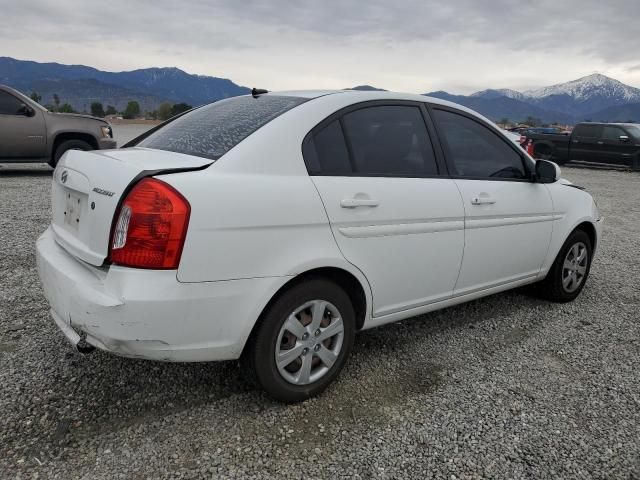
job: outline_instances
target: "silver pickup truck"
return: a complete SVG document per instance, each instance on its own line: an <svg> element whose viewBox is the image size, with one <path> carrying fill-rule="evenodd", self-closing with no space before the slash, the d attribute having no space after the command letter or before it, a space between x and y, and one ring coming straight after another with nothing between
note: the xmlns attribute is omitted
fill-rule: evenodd
<svg viewBox="0 0 640 480"><path fill-rule="evenodd" d="M48 162L53 168L61 156L68 150L90 150L116 148L116 142L113 138L112 128L105 120L85 115L53 113L19 92L9 87L0 85L0 162Z"/></svg>

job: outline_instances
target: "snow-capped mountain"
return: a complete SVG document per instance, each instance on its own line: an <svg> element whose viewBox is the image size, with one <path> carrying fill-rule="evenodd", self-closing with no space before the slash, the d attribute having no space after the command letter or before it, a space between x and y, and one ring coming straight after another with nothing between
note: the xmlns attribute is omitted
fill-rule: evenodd
<svg viewBox="0 0 640 480"><path fill-rule="evenodd" d="M626 85L619 81L601 74L593 74L573 81L523 92L523 96L533 99L539 99L555 95L567 95L578 101L586 101L598 97L606 97L618 103L627 103L640 102L640 89Z"/></svg>
<svg viewBox="0 0 640 480"><path fill-rule="evenodd" d="M509 89L488 89L477 92L467 97L456 96L457 102L470 106L480 99L490 102L484 110L494 112L501 111L504 118L521 119L515 115L521 115L522 105L504 103L505 98L520 102L529 106L532 116L536 116L544 121L562 121L568 117L578 122L587 119L608 121L617 120L640 120L640 89L626 85L619 81L601 74L593 74L569 82L521 92ZM501 110L495 108L499 103L510 108ZM444 98L441 91L438 96ZM496 118L494 113L491 118Z"/></svg>
<svg viewBox="0 0 640 480"><path fill-rule="evenodd" d="M580 120L588 118L595 112L621 105L640 102L640 89L626 85L619 81L600 74L594 74L576 80L565 83L524 92L528 102L544 109L551 109L563 111L570 113Z"/></svg>
<svg viewBox="0 0 640 480"><path fill-rule="evenodd" d="M504 97L525 101L535 101L554 96L566 96L578 102L584 102L596 99L607 99L614 104L620 104L640 102L640 89L626 85L619 81L601 74L593 74L573 81L521 92L510 89L488 89L473 93L471 97L493 98Z"/></svg>
<svg viewBox="0 0 640 480"><path fill-rule="evenodd" d="M470 96L473 97L487 98L489 99L503 97L509 98L517 100L525 100L525 95L518 91L511 89L487 89L475 93Z"/></svg>

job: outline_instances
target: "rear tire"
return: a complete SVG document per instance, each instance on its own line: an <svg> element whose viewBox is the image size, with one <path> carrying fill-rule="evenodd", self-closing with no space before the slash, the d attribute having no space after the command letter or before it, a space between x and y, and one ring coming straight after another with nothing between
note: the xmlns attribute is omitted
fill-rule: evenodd
<svg viewBox="0 0 640 480"><path fill-rule="evenodd" d="M572 301L580 294L588 278L590 270L592 255L592 247L590 237L582 230L575 230L569 236L560 250L551 268L546 277L541 283L540 293L548 300L561 303Z"/></svg>
<svg viewBox="0 0 640 480"><path fill-rule="evenodd" d="M279 297L266 311L247 345L244 362L253 372L256 381L268 394L277 400L288 403L299 402L319 394L336 379L343 367L352 348L355 334L355 313L350 300L345 291L333 282L320 278L313 278L293 286Z"/></svg>
<svg viewBox="0 0 640 480"><path fill-rule="evenodd" d="M55 168L59 160L66 151L71 150L78 150L87 151L95 149L89 143L83 140L75 139L64 141L57 146L54 153L52 158L48 164L53 168Z"/></svg>

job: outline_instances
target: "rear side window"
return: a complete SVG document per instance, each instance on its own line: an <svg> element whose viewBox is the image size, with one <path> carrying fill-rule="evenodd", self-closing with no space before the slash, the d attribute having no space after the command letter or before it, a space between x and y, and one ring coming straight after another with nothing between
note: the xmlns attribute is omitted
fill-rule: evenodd
<svg viewBox="0 0 640 480"><path fill-rule="evenodd" d="M307 144L304 153L310 174L332 175L421 177L438 175L438 171L433 149L426 126L419 107L409 106L375 106L364 108L347 113L340 119L335 120L313 134L311 144Z"/></svg>
<svg viewBox="0 0 640 480"><path fill-rule="evenodd" d="M3 91L0 91L0 114L9 115L18 115L18 112L22 105L22 102L15 97Z"/></svg>
<svg viewBox="0 0 640 480"><path fill-rule="evenodd" d="M319 131L313 137L313 148L307 149L304 154L310 169L310 174L319 174L339 176L349 175L353 172L348 151L340 122L335 120Z"/></svg>
<svg viewBox="0 0 640 480"><path fill-rule="evenodd" d="M435 109L434 115L442 141L454 174L459 177L468 178L493 179L526 179L527 175L522 158L508 143L507 139L503 139L487 127L465 116L447 111Z"/></svg>
<svg viewBox="0 0 640 480"><path fill-rule="evenodd" d="M219 101L192 111L169 123L139 142L137 146L203 157L216 160L251 134L278 116L306 101L306 98L264 95L259 97L243 96Z"/></svg>
<svg viewBox="0 0 640 480"><path fill-rule="evenodd" d="M434 175L438 174L434 153L425 123L419 108L410 106L381 106L365 108L348 113L342 117L347 139L351 146L355 170L359 173L374 175L410 176Z"/></svg>
<svg viewBox="0 0 640 480"><path fill-rule="evenodd" d="M602 127L597 125L577 125L574 130L573 135L577 137L590 138L600 138L602 130Z"/></svg>

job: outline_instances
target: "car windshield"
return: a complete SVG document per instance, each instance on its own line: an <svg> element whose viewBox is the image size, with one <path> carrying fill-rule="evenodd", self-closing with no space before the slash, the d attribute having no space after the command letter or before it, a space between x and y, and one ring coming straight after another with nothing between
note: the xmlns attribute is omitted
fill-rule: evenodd
<svg viewBox="0 0 640 480"><path fill-rule="evenodd" d="M136 146L168 151L202 157L216 160L251 134L275 118L289 110L305 102L306 98L283 96L263 95L258 97L246 96L236 97L219 101L196 109L170 122L139 142Z"/></svg>

